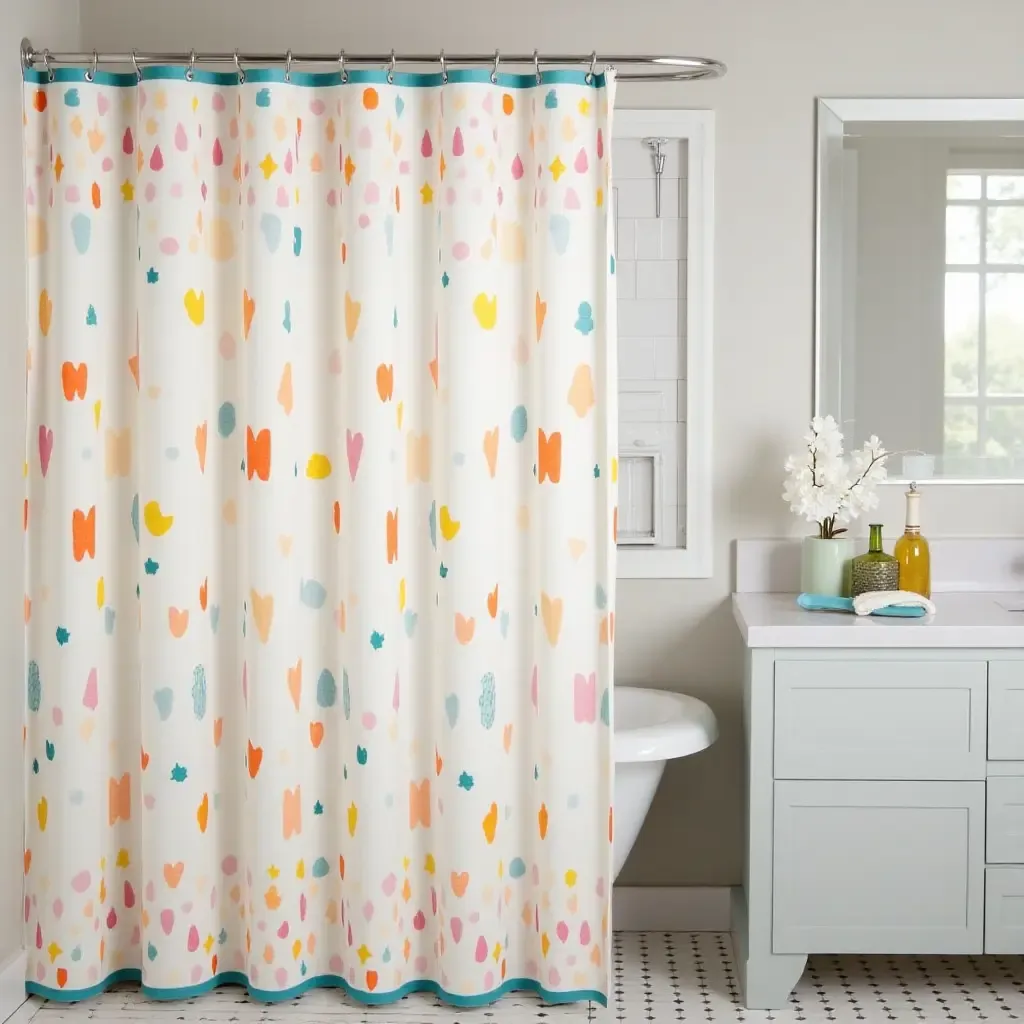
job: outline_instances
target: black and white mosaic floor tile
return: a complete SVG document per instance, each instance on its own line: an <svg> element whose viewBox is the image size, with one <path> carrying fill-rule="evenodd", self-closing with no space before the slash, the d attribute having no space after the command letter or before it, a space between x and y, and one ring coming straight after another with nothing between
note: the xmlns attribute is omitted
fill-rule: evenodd
<svg viewBox="0 0 1024 1024"><path fill-rule="evenodd" d="M235 1024L273 1024L280 1021L319 1024L567 1024L593 1021L602 1024L674 1024L680 1022L723 1024L862 1022L869 1024L962 1024L1024 1020L1024 957L895 957L813 956L786 1008L775 1011L747 1011L742 1006L728 935L713 933L616 933L614 948L614 983L608 1009L581 1004L551 1008L528 996L511 996L487 1008L457 1011L429 997L410 997L388 1007L369 1009L352 1004L336 991L312 991L290 1003L269 1006L247 1000L238 989L227 988L181 1003L155 1003L142 999L136 987L122 986L84 1004L70 1006L32 1000L10 1021L19 1024L133 1024L137 1022Z"/></svg>

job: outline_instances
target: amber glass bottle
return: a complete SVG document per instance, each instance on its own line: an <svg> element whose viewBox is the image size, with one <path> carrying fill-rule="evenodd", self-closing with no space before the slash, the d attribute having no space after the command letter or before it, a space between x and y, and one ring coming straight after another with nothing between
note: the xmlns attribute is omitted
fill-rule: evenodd
<svg viewBox="0 0 1024 1024"><path fill-rule="evenodd" d="M930 598L930 554L927 540L921 535L919 506L920 496L915 483L911 483L910 489L906 494L906 523L904 535L898 539L894 547L894 554L899 562L899 585L901 590L916 593Z"/></svg>

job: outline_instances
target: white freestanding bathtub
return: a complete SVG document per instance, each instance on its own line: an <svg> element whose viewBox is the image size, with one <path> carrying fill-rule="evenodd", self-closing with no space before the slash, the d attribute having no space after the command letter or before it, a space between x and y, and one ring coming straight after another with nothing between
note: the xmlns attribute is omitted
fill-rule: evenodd
<svg viewBox="0 0 1024 1024"><path fill-rule="evenodd" d="M616 685L614 693L614 728L613 747L615 763L613 859L613 880L617 877L636 839L659 784L667 760L693 754L705 749L718 738L717 718L708 706L695 698L666 691Z"/></svg>

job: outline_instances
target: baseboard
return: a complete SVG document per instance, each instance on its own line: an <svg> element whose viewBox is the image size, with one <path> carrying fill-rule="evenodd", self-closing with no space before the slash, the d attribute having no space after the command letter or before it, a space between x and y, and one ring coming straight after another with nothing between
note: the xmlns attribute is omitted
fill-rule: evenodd
<svg viewBox="0 0 1024 1024"><path fill-rule="evenodd" d="M18 1009L27 999L25 984L27 961L27 954L24 950L20 950L5 961L0 967L0 1022L4 1022L15 1013Z"/></svg>
<svg viewBox="0 0 1024 1024"><path fill-rule="evenodd" d="M615 931L703 931L728 932L731 926L731 888L727 886L659 887L617 887L613 888L612 920Z"/></svg>

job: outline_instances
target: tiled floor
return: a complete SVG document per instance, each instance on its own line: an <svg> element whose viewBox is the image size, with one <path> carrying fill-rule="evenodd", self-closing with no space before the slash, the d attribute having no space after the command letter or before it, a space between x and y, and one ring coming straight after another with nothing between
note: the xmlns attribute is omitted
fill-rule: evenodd
<svg viewBox="0 0 1024 1024"><path fill-rule="evenodd" d="M607 1024L667 1024L671 1022L798 1022L870 1022L933 1024L1024 1019L1024 957L813 957L787 1008L771 1013L744 1010L740 1004L728 936L712 933L617 933L613 1001L607 1011L585 1005L550 1008L529 997L509 997L488 1008L469 1011L453 1010L428 997L411 997L391 1006L371 1010L353 1005L336 991L313 991L290 1003L269 1006L248 1001L238 989L226 988L184 1003L153 1003L142 1000L136 988L120 987L92 1001L74 1006L35 1002L25 1005L15 1019L40 1024L91 1022L95 1024L134 1024L138 1022L299 1022L343 1024L479 1024L557 1024L598 1020Z"/></svg>

